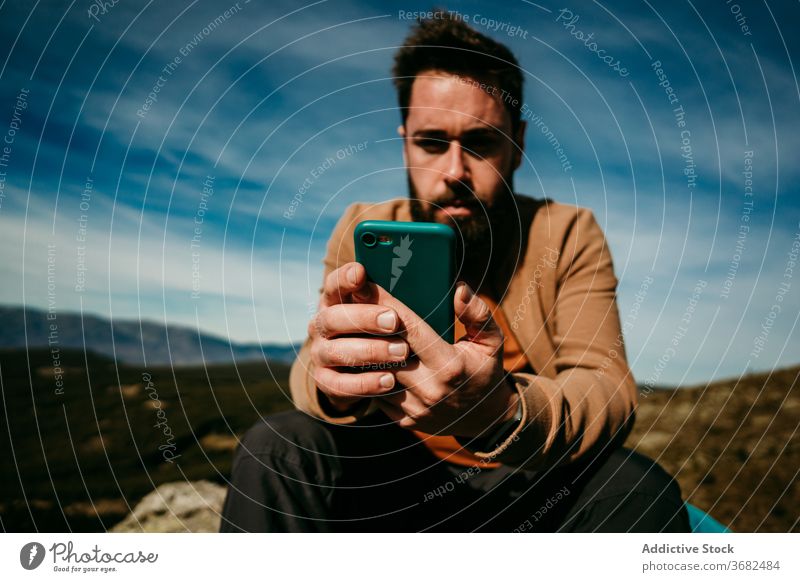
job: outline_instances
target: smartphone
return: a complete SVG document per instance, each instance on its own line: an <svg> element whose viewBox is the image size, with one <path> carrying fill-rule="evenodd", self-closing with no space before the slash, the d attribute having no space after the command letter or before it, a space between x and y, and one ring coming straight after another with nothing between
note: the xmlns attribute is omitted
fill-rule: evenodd
<svg viewBox="0 0 800 582"><path fill-rule="evenodd" d="M367 220L359 223L354 230L355 260L364 266L369 280L378 284L411 309L431 326L446 342L454 343L454 304L456 261L456 235L451 227L440 223Z"/></svg>

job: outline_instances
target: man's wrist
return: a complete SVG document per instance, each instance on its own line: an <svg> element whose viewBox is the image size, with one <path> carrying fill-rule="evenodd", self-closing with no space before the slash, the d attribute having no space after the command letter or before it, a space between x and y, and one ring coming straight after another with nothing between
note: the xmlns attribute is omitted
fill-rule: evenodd
<svg viewBox="0 0 800 582"><path fill-rule="evenodd" d="M521 416L522 408L521 396L516 387L516 383L511 373L508 373L504 378L504 382L511 392L510 400L502 419L498 424L514 419L518 416Z"/></svg>
<svg viewBox="0 0 800 582"><path fill-rule="evenodd" d="M511 374L507 374L504 378L505 387L512 391L505 405L501 419L494 423L480 434L468 440L470 449L483 451L494 450L515 431L523 419L523 407L521 398ZM463 445L467 439L461 439Z"/></svg>
<svg viewBox="0 0 800 582"><path fill-rule="evenodd" d="M505 382L513 392L513 393L502 419L481 436L485 447L489 450L493 450L513 433L522 421L523 411L521 398L514 383L512 375L508 374L505 378Z"/></svg>

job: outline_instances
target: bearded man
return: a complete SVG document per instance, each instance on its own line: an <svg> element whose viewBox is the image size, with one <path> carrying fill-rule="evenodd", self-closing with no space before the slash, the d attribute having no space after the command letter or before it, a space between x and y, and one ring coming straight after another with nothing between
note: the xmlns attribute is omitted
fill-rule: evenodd
<svg viewBox="0 0 800 582"><path fill-rule="evenodd" d="M402 119L400 131L410 196L379 203L351 203L328 240L318 311L308 324L308 336L291 369L290 386L296 410L267 416L248 432L237 450L221 531L690 531L678 484L653 461L622 447L634 421L638 392L626 360L616 300L616 279L606 239L590 210L515 193L512 178L524 160L523 77L512 51L471 28L454 14L440 12L418 23L396 54L393 73ZM454 302L456 343L445 342L425 321L385 289L369 281L363 266L354 261L353 228L367 219L438 222L452 226L461 242L458 281Z"/></svg>

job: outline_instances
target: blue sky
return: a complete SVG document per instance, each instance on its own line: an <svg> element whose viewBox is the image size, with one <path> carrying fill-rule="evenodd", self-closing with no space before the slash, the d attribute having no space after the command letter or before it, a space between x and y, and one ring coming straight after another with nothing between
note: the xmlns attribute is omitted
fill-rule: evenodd
<svg viewBox="0 0 800 582"><path fill-rule="evenodd" d="M431 3L327 1L306 4L287 2L122 2L102 10L92 2L5 2L0 8L0 139L10 139L0 180L0 302L89 312L108 316L183 323L241 341L284 342L301 340L320 284L325 241L343 209L353 201L379 201L407 195L396 128L399 118L390 76L391 57L412 24L406 14L431 8ZM790 263L800 226L797 54L799 40L788 29L800 16L797 3L720 2L691 3L442 2L515 51L525 72L525 104L562 145L570 167L565 169L540 125L528 124L527 159L515 178L518 191L592 208L608 234L620 283L619 298L629 359L639 382L690 383L798 362L799 269ZM303 197L291 219L283 216L301 186ZM745 170L752 170L752 196L745 194ZM362 143L362 151L343 151Z"/></svg>

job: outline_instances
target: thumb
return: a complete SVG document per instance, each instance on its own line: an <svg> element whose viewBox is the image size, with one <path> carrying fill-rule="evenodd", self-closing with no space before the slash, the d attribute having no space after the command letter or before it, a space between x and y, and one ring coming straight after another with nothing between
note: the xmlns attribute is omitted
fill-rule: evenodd
<svg viewBox="0 0 800 582"><path fill-rule="evenodd" d="M499 349L503 344L503 335L501 329L492 316L490 307L478 296L472 290L466 282L461 282L461 286L456 290L454 304L455 316L464 324L467 334L467 340L476 343L487 346L493 350Z"/></svg>

